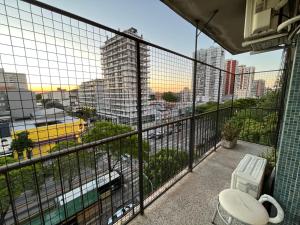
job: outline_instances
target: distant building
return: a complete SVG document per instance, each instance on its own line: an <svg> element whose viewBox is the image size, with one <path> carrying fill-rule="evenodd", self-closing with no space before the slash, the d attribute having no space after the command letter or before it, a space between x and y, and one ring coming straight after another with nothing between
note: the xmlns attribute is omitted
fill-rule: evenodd
<svg viewBox="0 0 300 225"><path fill-rule="evenodd" d="M97 111L101 117L114 121L118 123L134 125L137 123L137 88L136 77L137 73L136 45L135 41L118 35L117 35L105 41L105 45L101 48L104 85L104 101ZM146 45L140 43L140 51L141 59L140 57L142 100L142 117L143 121L151 121L154 117L150 110L148 98L149 97L148 78L149 73L148 69L149 61L149 57L148 53L149 49ZM135 28L131 28L123 32L137 38L142 39Z"/></svg>
<svg viewBox="0 0 300 225"><path fill-rule="evenodd" d="M240 77L235 75L238 74L238 61L236 60L227 60L226 62L225 71L226 69L224 80L224 95L223 99L227 99L232 97L232 96L238 88L240 80Z"/></svg>
<svg viewBox="0 0 300 225"><path fill-rule="evenodd" d="M71 110L73 111L77 111L79 108L79 92L78 94L79 89L73 89L69 91L70 105Z"/></svg>
<svg viewBox="0 0 300 225"><path fill-rule="evenodd" d="M254 80L253 83L251 92L251 96L255 98L255 97L258 98L264 95L265 91L265 80L261 79L257 80Z"/></svg>
<svg viewBox="0 0 300 225"><path fill-rule="evenodd" d="M0 114L7 114L8 112L9 115L9 104L7 100L7 93L4 91L0 91ZM7 113L5 113L6 111Z"/></svg>
<svg viewBox="0 0 300 225"><path fill-rule="evenodd" d="M196 102L207 102L212 101L216 102L218 99L218 91L220 75L220 71L214 68L203 64L197 63L196 86ZM225 50L221 47L211 47L207 49L201 49L197 51L197 59L203 62L211 65L218 68L223 69L225 68ZM223 92L223 80L221 77L221 86L220 97L222 100Z"/></svg>
<svg viewBox="0 0 300 225"><path fill-rule="evenodd" d="M96 111L100 111L104 106L104 80L102 79L93 79L95 80L86 81L81 83L78 90L78 96L79 106L82 107L87 107L95 109Z"/></svg>
<svg viewBox="0 0 300 225"><path fill-rule="evenodd" d="M180 101L183 102L191 102L192 98L192 94L190 89L187 87L186 87L181 91L179 93Z"/></svg>
<svg viewBox="0 0 300 225"><path fill-rule="evenodd" d="M239 71L237 77L238 75L239 83L238 81L236 92L237 98L248 98L252 97L252 95L251 91L254 79L255 71L255 67L246 67L245 65L242 65L238 66Z"/></svg>
<svg viewBox="0 0 300 225"><path fill-rule="evenodd" d="M27 81L26 74L20 73L5 72L4 69L0 68L0 90L10 90L23 89L28 90L28 86Z"/></svg>
<svg viewBox="0 0 300 225"><path fill-rule="evenodd" d="M70 93L66 89L62 89L58 88L58 89L54 91L50 91L42 93L41 93L43 101L44 100L50 100L54 102L57 102L61 104L65 107L71 106L70 105Z"/></svg>
<svg viewBox="0 0 300 225"><path fill-rule="evenodd" d="M10 113L10 116L14 119L30 118L35 112L37 110L36 99L35 93L31 91L23 89L19 89L21 90L13 90L7 91L7 101Z"/></svg>
<svg viewBox="0 0 300 225"><path fill-rule="evenodd" d="M0 68L0 116L9 116L12 120L26 118L30 118L36 109L36 96L32 91L28 90L28 86L26 76L26 74L18 73L5 72L4 69Z"/></svg>

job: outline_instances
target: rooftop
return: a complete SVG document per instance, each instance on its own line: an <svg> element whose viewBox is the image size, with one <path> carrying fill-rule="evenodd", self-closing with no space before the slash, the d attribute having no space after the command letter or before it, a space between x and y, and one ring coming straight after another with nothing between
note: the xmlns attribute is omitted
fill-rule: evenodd
<svg viewBox="0 0 300 225"><path fill-rule="evenodd" d="M166 225L199 224L203 225L210 224L212 216L216 206L218 193L223 190L230 187L231 175L233 171L246 153L257 155L267 150L270 147L242 141L239 141L235 149L225 149L220 147L197 166L195 168L192 173L189 173L157 200L145 209L145 216L138 215L129 225ZM215 224L220 224L217 220Z"/></svg>

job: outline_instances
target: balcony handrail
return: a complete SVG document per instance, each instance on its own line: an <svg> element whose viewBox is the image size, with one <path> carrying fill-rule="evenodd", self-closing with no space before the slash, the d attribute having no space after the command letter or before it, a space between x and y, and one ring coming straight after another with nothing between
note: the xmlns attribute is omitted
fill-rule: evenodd
<svg viewBox="0 0 300 225"><path fill-rule="evenodd" d="M12 170L27 166L29 166L39 162L42 162L56 158L83 150L89 148L97 147L97 146L109 143L110 142L138 134L137 130L129 132L128 132L110 137L95 141L87 143L81 144L79 144L76 146L66 148L59 151L52 152L46 155L40 156L38 156L34 158L25 160L18 162L8 164L0 167L0 174L5 174ZM147 132L147 131L156 129L162 127L169 126L169 125L188 120L192 118L192 116L188 116L183 118L182 118L156 125L145 128L143 128L142 132ZM199 118L206 115L217 112L219 110L213 110L207 112L195 115L195 118ZM232 107L227 107L225 108L220 108L219 111L231 108Z"/></svg>

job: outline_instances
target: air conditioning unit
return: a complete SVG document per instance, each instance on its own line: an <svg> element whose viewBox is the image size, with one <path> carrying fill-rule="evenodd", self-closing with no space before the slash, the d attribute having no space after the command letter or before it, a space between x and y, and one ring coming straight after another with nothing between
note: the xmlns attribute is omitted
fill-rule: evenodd
<svg viewBox="0 0 300 225"><path fill-rule="evenodd" d="M231 179L231 188L234 189L238 189L243 192L247 193L256 198L259 198L262 188L265 168L266 166L267 160L263 158L249 154L246 154L242 160L240 162L235 170L233 171Z"/></svg>
<svg viewBox="0 0 300 225"><path fill-rule="evenodd" d="M241 43L243 47L251 46L253 50L263 50L267 48L274 47L287 42L288 31L286 30L280 33L277 32L278 25L282 22L283 18L279 13L283 13L284 8L287 4L289 0L247 0L246 3L245 21L244 32L244 36L245 42Z"/></svg>

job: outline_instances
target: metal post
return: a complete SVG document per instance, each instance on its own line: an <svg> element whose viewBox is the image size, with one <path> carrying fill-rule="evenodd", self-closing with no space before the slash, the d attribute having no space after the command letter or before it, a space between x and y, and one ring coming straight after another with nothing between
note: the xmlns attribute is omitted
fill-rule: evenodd
<svg viewBox="0 0 300 225"><path fill-rule="evenodd" d="M223 71L219 70L219 79L218 94L217 108L216 123L216 130L215 141L215 145L214 149L215 151L217 147L217 143L219 132L219 112L220 98L221 86L222 72Z"/></svg>
<svg viewBox="0 0 300 225"><path fill-rule="evenodd" d="M195 137L195 109L196 91L196 83L197 65L197 53L198 35L198 23L196 27L195 38L195 52L194 59L193 78L193 86L192 105L192 116L190 121L190 125L189 150L189 163L188 168L189 166L189 172L192 172L193 166L194 149Z"/></svg>
<svg viewBox="0 0 300 225"><path fill-rule="evenodd" d="M281 82L282 83L279 101L277 101L276 108L276 109L278 112L278 116L276 127L275 141L274 146L277 151L279 147L279 142L281 125L283 118L285 102L287 85L288 85L289 77L291 73L290 67L291 63L290 64L291 54L291 49L289 48L287 49L284 69L282 73ZM277 164L277 153L275 150L275 161ZM279 106L278 104L279 102Z"/></svg>
<svg viewBox="0 0 300 225"><path fill-rule="evenodd" d="M142 99L141 75L140 54L140 42L136 40L136 47L137 67L136 65L137 71L137 121L138 141L138 153L139 173L139 188L140 208L140 212L142 216L144 213L144 198L143 177L143 160L142 131Z"/></svg>
<svg viewBox="0 0 300 225"><path fill-rule="evenodd" d="M232 91L231 107L231 118L233 115L233 107L234 109L233 104L234 100L235 88L235 79L237 74L235 73L234 72L233 81L233 91L232 89L233 93Z"/></svg>
<svg viewBox="0 0 300 225"><path fill-rule="evenodd" d="M14 199L13 195L14 197L11 187L11 185L9 177L9 173L7 172L4 174L5 176L7 187L9 198L9 199L11 206L12 211L15 224L19 224L17 217L17 213Z"/></svg>

